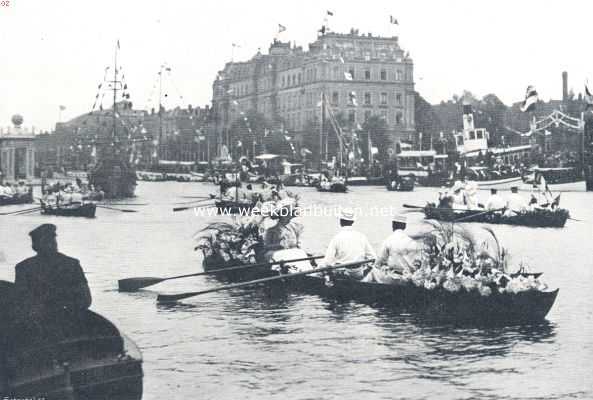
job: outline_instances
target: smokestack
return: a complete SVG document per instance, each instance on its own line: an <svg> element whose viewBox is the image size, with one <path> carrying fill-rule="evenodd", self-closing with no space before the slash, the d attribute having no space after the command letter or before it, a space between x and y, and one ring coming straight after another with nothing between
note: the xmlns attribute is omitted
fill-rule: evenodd
<svg viewBox="0 0 593 400"><path fill-rule="evenodd" d="M562 81L563 85L562 90L562 98L563 102L567 101L568 97L568 73L565 71L563 71L562 74Z"/></svg>

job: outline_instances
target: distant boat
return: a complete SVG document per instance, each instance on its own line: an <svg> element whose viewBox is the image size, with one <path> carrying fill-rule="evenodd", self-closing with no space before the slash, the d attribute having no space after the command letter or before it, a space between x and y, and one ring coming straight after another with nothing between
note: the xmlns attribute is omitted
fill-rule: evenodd
<svg viewBox="0 0 593 400"><path fill-rule="evenodd" d="M96 203L86 203L74 205L60 205L62 206L49 205L42 202L41 205L41 213L44 215L60 216L71 217L79 217L94 218L96 211Z"/></svg>

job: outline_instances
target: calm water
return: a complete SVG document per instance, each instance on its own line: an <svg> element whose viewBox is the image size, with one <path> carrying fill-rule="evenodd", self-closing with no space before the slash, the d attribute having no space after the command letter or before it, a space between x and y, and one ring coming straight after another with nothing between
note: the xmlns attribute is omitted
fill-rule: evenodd
<svg viewBox="0 0 593 400"><path fill-rule="evenodd" d="M593 251L593 193L565 193L562 200L574 217L587 222L569 221L563 230L493 227L503 244L511 251L515 262L525 261L543 273L549 286L561 289L547 322L538 326L499 328L459 327L429 323L407 315L399 315L354 303L333 303L315 296L291 294L273 299L260 290L240 290L214 293L186 300L185 305L171 308L156 307L156 292L193 291L217 286L219 282L203 277L167 282L135 294L119 294L115 289L119 278L135 276L167 276L200 271L200 255L194 251L193 235L209 221L194 216L192 212L171 213L172 202L185 200L177 196L209 193L216 189L206 184L162 183L139 183L137 201L151 203L135 215L100 209L95 220L44 217L37 215L0 218L0 278L13 280L13 265L32 254L27 233L43 221L57 224L61 252L81 259L94 295L93 309L111 319L141 347L145 360L145 399L465 399L541 399L593 398ZM354 188L350 194L326 194L305 188L298 190L303 204L366 206L400 206L404 203L421 204L434 198L435 190L421 189L411 193L387 192L380 188ZM304 244L309 251L321 253L338 226L335 218L301 218L306 228ZM375 248L389 232L390 222L380 217L368 217L357 222L357 228L368 235ZM421 221L420 215L410 214L414 220Z"/></svg>

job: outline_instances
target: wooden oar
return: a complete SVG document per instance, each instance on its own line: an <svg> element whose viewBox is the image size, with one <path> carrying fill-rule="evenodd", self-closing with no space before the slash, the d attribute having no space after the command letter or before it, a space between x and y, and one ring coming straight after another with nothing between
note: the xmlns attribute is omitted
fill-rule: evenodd
<svg viewBox="0 0 593 400"><path fill-rule="evenodd" d="M5 215L13 215L30 211L36 211L41 209L41 207L36 207L34 208L27 209L21 210L23 209L19 210L5 213L0 213L0 215L4 216Z"/></svg>
<svg viewBox="0 0 593 400"><path fill-rule="evenodd" d="M283 274L277 276L265 278L234 284L227 285L201 291L169 295L161 294L157 295L157 303L166 303L175 302L187 298L209 293L255 285L261 283L271 282L273 281L289 279L296 277L308 275L310 274L323 272L335 269L355 267L364 264L374 262L374 259L369 259L363 261L341 264L315 269L293 273Z"/></svg>
<svg viewBox="0 0 593 400"><path fill-rule="evenodd" d="M490 210L473 214L456 219L450 222L454 223L473 218L477 216L502 211L506 209L504 208L500 208L502 209L498 209ZM467 211L472 211L470 210L464 210ZM456 209L451 209L454 210Z"/></svg>
<svg viewBox="0 0 593 400"><path fill-rule="evenodd" d="M180 196L181 198L185 198L202 199L212 199L214 195L209 195L207 196Z"/></svg>
<svg viewBox="0 0 593 400"><path fill-rule="evenodd" d="M179 207L173 208L173 212L184 211L190 209L198 208L199 207L197 206L187 206L185 207ZM198 206L201 208L215 207L215 204L209 204L211 205L206 205Z"/></svg>
<svg viewBox="0 0 593 400"><path fill-rule="evenodd" d="M146 206L150 204L148 203L123 203L105 202L101 202L103 203L98 203L98 205L118 206Z"/></svg>
<svg viewBox="0 0 593 400"><path fill-rule="evenodd" d="M134 213L138 212L137 210L127 209L122 209L110 207L103 205L98 204L96 205L98 208L102 208L111 210L118 211L126 213Z"/></svg>
<svg viewBox="0 0 593 400"><path fill-rule="evenodd" d="M424 206L420 206L405 204L403 204L404 209L405 208L416 209L422 209L426 208Z"/></svg>
<svg viewBox="0 0 593 400"><path fill-rule="evenodd" d="M213 199L208 198L207 199L203 199L190 201L180 202L172 203L175 204L192 204L204 202L210 201Z"/></svg>
<svg viewBox="0 0 593 400"><path fill-rule="evenodd" d="M288 263L295 262L320 259L325 256L318 255L295 259L261 263L255 264L240 265L234 267L220 268L202 272L164 278L152 277L138 277L122 279L118 281L118 287L120 292L131 292L146 287L151 286L164 281L189 277L208 275L224 272L240 270Z"/></svg>

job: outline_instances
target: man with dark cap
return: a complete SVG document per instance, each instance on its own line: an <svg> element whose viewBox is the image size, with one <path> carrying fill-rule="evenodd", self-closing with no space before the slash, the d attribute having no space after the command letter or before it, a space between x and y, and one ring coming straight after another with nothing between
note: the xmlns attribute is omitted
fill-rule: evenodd
<svg viewBox="0 0 593 400"><path fill-rule="evenodd" d="M77 314L89 308L91 304L91 295L86 278L78 260L59 253L56 238L56 226L52 224L43 224L31 231L32 248L38 254L21 262L15 266L15 291L14 304L20 317L43 320L54 315Z"/></svg>

